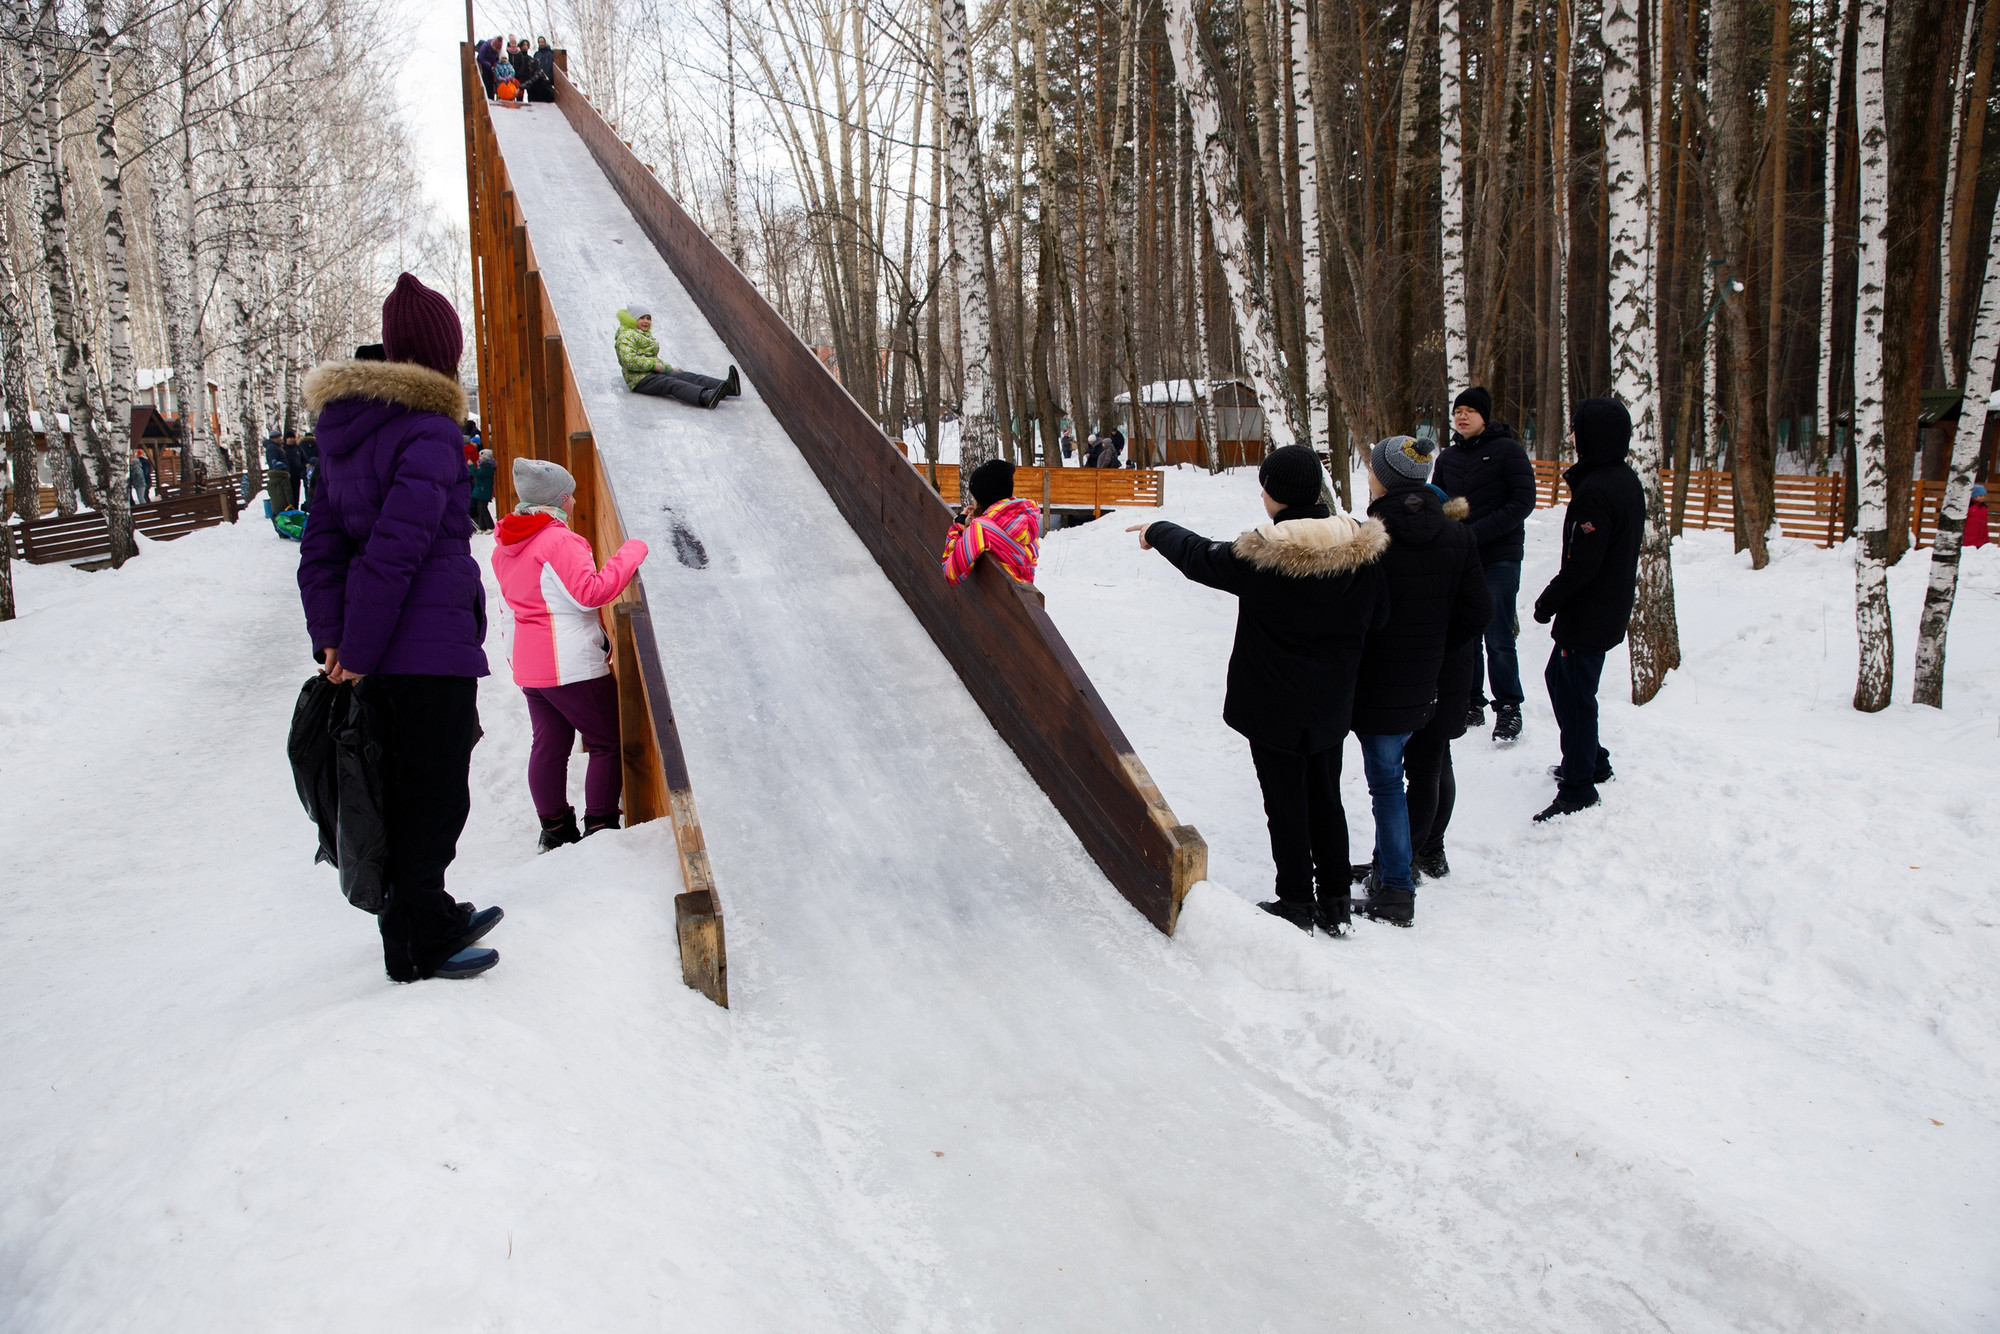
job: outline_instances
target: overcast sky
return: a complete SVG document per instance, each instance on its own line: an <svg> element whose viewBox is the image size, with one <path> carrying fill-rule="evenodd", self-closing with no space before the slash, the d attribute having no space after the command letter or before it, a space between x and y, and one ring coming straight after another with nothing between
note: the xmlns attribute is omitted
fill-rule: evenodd
<svg viewBox="0 0 2000 1334"><path fill-rule="evenodd" d="M465 39L465 14L462 0L398 0L404 25L406 58L398 79L398 93L409 119L426 193L443 215L464 225L467 217L462 104L457 46ZM489 19L483 5L476 7L483 30L498 21Z"/></svg>

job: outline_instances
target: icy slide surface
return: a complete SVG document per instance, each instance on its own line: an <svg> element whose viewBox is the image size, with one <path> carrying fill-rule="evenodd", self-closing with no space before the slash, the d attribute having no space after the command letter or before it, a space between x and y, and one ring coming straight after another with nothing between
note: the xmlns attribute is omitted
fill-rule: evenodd
<svg viewBox="0 0 2000 1334"><path fill-rule="evenodd" d="M495 114L501 145L627 527L653 549L643 572L727 920L737 1021L823 1069L838 1096L816 1111L825 1134L849 1139L865 1185L922 1237L923 1266L934 1285L909 1311L924 1324L1025 1329L1314 1328L1343 1314L1371 1328L1439 1328L1429 1297L1403 1290L1407 1261L1349 1218L1337 1165L1308 1153L1276 1083L1243 1077L1219 1031L1191 1011L1171 945L1117 896L974 703L750 385L713 413L626 392L612 351L616 309L645 302L669 363L720 375L728 354L557 110ZM690 569L674 557L676 522L700 539L708 565Z"/></svg>

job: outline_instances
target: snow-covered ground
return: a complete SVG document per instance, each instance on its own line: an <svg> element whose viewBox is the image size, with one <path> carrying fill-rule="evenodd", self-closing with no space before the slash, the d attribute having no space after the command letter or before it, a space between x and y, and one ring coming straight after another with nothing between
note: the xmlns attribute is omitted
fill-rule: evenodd
<svg viewBox="0 0 2000 1334"><path fill-rule="evenodd" d="M1600 811L1535 828L1554 731L1535 683L1520 748L1461 741L1450 880L1421 889L1419 928L1310 939L1254 910L1270 875L1248 754L1217 719L1233 606L1141 551L1118 517L1051 536L1043 557L1048 604L1177 810L1210 840L1213 882L1197 887L1169 943L1103 890L1051 883L1024 899L1085 946L1052 961L1095 1026L1129 992L1127 1027L1008 1036L1009 1015L1046 1024L1047 969L987 924L935 916L902 924L893 943L939 1006L824 1005L831 968L762 914L759 885L727 882L738 1009L720 1012L678 982L670 834L654 825L534 859L520 696L500 679L484 685L473 816L452 881L462 896L506 905L500 970L473 983L387 984L369 920L343 904L290 789L281 738L306 663L289 546L252 521L157 545L121 573L16 567L24 615L0 631L0 840L0 1330L1313 1328L1979 1330L2000 1321L2000 1157L1992 791L2000 697L2000 556L1969 554L1946 708L1854 715L1847 558L1790 543L1757 575L1711 533L1676 548L1686 665L1645 710L1622 703L1623 657L1607 666L1605 735L1619 773ZM1253 478L1173 475L1165 515L1224 536L1255 514ZM970 1029L933 973L949 959L994 1018ZM1555 522L1537 514L1524 589L1548 576ZM1899 630L1912 625L1924 562L1893 572ZM1155 1085L1157 1062L1194 1034L1203 1059ZM1528 623L1522 646L1533 683L1547 634ZM1350 825L1365 844L1365 794L1348 779ZM866 918L871 885L826 884ZM955 1069L967 1042L985 1073L973 1087ZM732 778L697 774L719 808Z"/></svg>

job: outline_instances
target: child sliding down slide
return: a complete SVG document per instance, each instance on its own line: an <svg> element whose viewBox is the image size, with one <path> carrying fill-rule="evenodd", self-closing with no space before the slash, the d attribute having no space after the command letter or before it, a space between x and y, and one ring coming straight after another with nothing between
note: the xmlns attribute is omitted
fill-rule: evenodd
<svg viewBox="0 0 2000 1334"><path fill-rule="evenodd" d="M567 527L576 484L569 471L550 461L518 458L513 463L514 486L521 503L499 522L491 564L511 614L510 660L515 681L526 695L533 733L528 770L529 788L542 828L538 851L545 852L599 831L618 828L622 777L616 684L610 673L609 646L597 609L617 599L649 552L640 540L627 540L601 571L596 568L589 540ZM567 796L567 762L579 732L588 753L585 818L581 834Z"/></svg>
<svg viewBox="0 0 2000 1334"><path fill-rule="evenodd" d="M616 337L616 352L627 388L634 392L675 399L688 404L712 409L725 397L741 396L737 369L732 365L723 379L677 369L659 359L658 342L651 336L652 317L639 302L617 312L620 329Z"/></svg>

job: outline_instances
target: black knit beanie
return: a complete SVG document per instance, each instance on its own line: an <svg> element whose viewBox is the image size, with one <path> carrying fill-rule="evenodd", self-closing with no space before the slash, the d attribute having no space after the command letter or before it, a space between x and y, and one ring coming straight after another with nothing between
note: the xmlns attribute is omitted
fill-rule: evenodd
<svg viewBox="0 0 2000 1334"><path fill-rule="evenodd" d="M1596 397L1580 401L1572 410L1571 424L1579 460L1592 463L1622 461L1628 453L1633 428L1630 415L1625 405L1611 397Z"/></svg>
<svg viewBox="0 0 2000 1334"><path fill-rule="evenodd" d="M1305 446L1293 445L1274 450L1260 465L1259 479L1264 491L1282 506L1289 508L1309 506L1318 502L1324 486L1324 475L1315 452Z"/></svg>
<svg viewBox="0 0 2000 1334"><path fill-rule="evenodd" d="M1474 386L1462 391L1454 400L1452 405L1454 410L1460 407L1469 407L1479 415L1483 421L1491 421L1493 416L1493 406L1490 394L1484 387Z"/></svg>
<svg viewBox="0 0 2000 1334"><path fill-rule="evenodd" d="M1015 465L997 457L980 465L972 473L967 486L976 508L982 512L993 504L1008 498L1013 494Z"/></svg>

